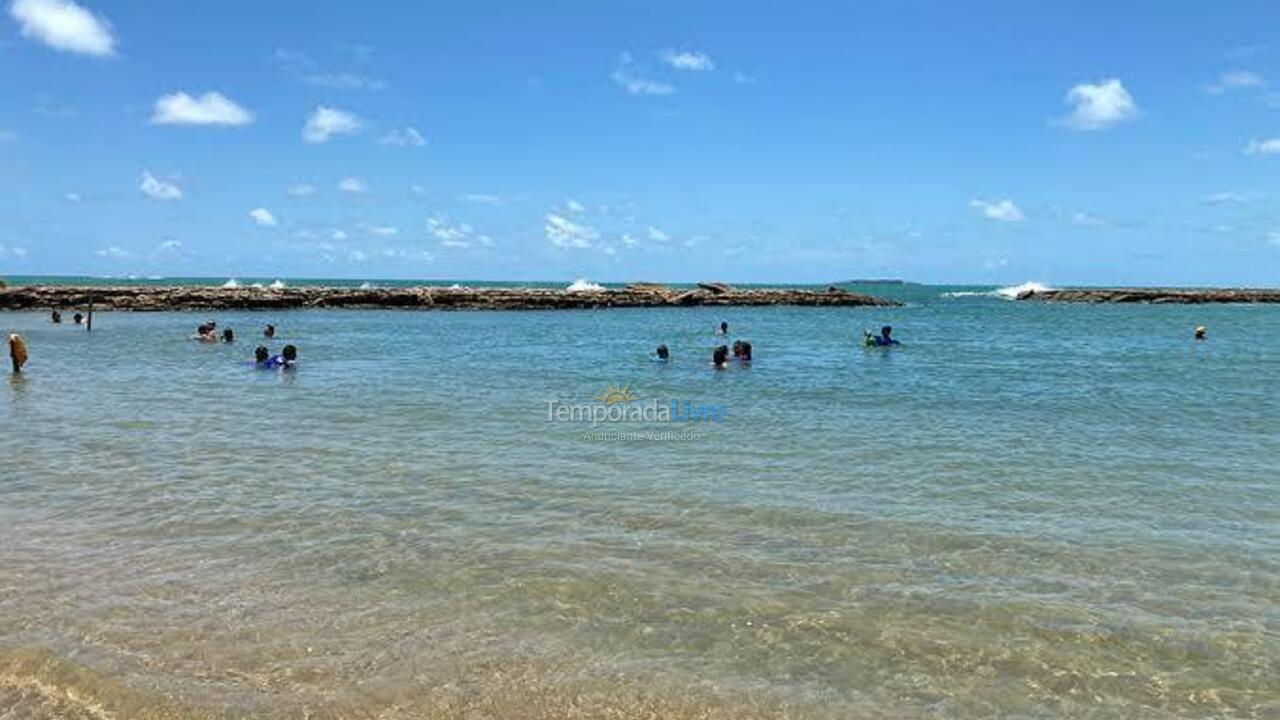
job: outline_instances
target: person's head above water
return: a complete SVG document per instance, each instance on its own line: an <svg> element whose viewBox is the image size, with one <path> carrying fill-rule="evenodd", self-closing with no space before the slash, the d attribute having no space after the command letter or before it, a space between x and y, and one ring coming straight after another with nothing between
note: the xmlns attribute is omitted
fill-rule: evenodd
<svg viewBox="0 0 1280 720"><path fill-rule="evenodd" d="M73 322L76 324L81 324L83 319L83 315L78 312L73 315Z"/></svg>
<svg viewBox="0 0 1280 720"><path fill-rule="evenodd" d="M234 342L234 334L232 328L226 328L222 334L222 338L224 342Z"/></svg>
<svg viewBox="0 0 1280 720"><path fill-rule="evenodd" d="M721 345L714 350L713 357L713 364L718 368L726 366L729 349L727 346Z"/></svg>
<svg viewBox="0 0 1280 720"><path fill-rule="evenodd" d="M61 313L57 310L53 310L51 314L51 322L56 324L61 322Z"/></svg>
<svg viewBox="0 0 1280 720"><path fill-rule="evenodd" d="M742 348L743 344L741 340L734 340L732 347L732 353L733 357L737 358L741 356L742 352Z"/></svg>
<svg viewBox="0 0 1280 720"><path fill-rule="evenodd" d="M752 359L752 344L748 341L743 341L741 345L739 358L741 362L750 362Z"/></svg>
<svg viewBox="0 0 1280 720"><path fill-rule="evenodd" d="M720 334L727 334L728 332L729 324L725 321L720 322L719 330Z"/></svg>
<svg viewBox="0 0 1280 720"><path fill-rule="evenodd" d="M656 349L656 356L657 358L665 360L669 358L669 351L668 347L664 344L660 344Z"/></svg>
<svg viewBox="0 0 1280 720"><path fill-rule="evenodd" d="M282 350L282 358L287 362L291 363L297 360L297 348L291 344L285 346Z"/></svg>
<svg viewBox="0 0 1280 720"><path fill-rule="evenodd" d="M1205 326L1197 326L1194 332L1194 336L1196 340L1202 340L1206 339L1207 335L1207 330Z"/></svg>
<svg viewBox="0 0 1280 720"><path fill-rule="evenodd" d="M263 335L268 338L273 338L275 334L275 327L271 324L267 324L264 329Z"/></svg>
<svg viewBox="0 0 1280 720"><path fill-rule="evenodd" d="M889 339L891 335L893 330L891 326L886 325L881 328L881 338Z"/></svg>
<svg viewBox="0 0 1280 720"><path fill-rule="evenodd" d="M269 359L270 356L268 348L260 345L255 350L255 362L259 364L266 363Z"/></svg>

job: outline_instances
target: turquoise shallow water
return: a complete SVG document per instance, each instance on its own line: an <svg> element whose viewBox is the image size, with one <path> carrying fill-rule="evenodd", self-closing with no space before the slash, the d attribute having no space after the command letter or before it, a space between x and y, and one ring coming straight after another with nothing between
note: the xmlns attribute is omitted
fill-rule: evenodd
<svg viewBox="0 0 1280 720"><path fill-rule="evenodd" d="M901 309L756 308L493 313L326 311L219 314L243 339L232 346L186 340L205 313L98 313L92 334L27 313L0 314L0 326L26 335L33 358L0 392L0 708L37 715L89 717L100 708L135 716L534 717L1273 717L1280 709L1280 308L1265 306L1048 306L911 286L882 290L911 301ZM587 439L588 424L547 421L547 401L584 404L609 386L629 386L639 403L678 401L725 408L723 422L602 426L601 432L685 431L696 439ZM294 374L256 372L245 364L266 321L301 350ZM752 367L713 372L708 362L720 318L756 349ZM863 350L858 333L890 322L905 345L892 351ZM659 341L671 345L674 362L658 366L646 356ZM1209 326L1209 342L1190 342L1196 324Z"/></svg>

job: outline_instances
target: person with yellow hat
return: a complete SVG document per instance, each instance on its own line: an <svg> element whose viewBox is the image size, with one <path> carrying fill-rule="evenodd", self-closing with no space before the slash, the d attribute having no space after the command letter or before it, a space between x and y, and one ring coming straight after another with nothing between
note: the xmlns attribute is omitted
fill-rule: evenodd
<svg viewBox="0 0 1280 720"><path fill-rule="evenodd" d="M12 363L13 373L19 373L23 364L27 361L28 357L27 349L24 341L21 336L16 333L11 333L8 338L9 352Z"/></svg>

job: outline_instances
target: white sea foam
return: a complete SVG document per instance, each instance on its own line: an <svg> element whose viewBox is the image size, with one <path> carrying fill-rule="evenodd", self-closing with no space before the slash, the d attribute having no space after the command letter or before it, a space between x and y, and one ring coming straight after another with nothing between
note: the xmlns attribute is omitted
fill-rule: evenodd
<svg viewBox="0 0 1280 720"><path fill-rule="evenodd" d="M275 279L268 287L272 289L282 289L286 287L286 285L281 279Z"/></svg>
<svg viewBox="0 0 1280 720"><path fill-rule="evenodd" d="M241 287L241 283L233 278L226 281L221 287L223 288L232 289Z"/></svg>
<svg viewBox="0 0 1280 720"><path fill-rule="evenodd" d="M585 279L577 279L566 288L570 292L577 292L600 291L605 289L602 285L591 282Z"/></svg>
<svg viewBox="0 0 1280 720"><path fill-rule="evenodd" d="M370 290L376 287L370 282L362 282L358 289L365 290Z"/></svg>
<svg viewBox="0 0 1280 720"><path fill-rule="evenodd" d="M1032 291L1038 292L1051 290L1052 288L1039 282L1029 281L1018 285L1005 287L989 291L956 291L943 293L941 297L989 297L1014 300L1022 293Z"/></svg>

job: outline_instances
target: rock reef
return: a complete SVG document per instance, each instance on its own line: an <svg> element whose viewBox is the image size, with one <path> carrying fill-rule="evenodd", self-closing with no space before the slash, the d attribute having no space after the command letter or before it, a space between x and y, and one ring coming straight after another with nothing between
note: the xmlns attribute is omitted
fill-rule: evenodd
<svg viewBox="0 0 1280 720"><path fill-rule="evenodd" d="M367 289L338 287L234 288L178 286L28 286L0 288L0 310L21 310L89 307L102 310L156 311L187 310L257 310L317 308L459 310L524 310L710 306L898 306L894 301L832 287L823 290L776 288L737 289L721 283L703 283L694 289L679 289L651 283L636 283L621 289L574 291L547 288L449 287L423 286Z"/></svg>
<svg viewBox="0 0 1280 720"><path fill-rule="evenodd" d="M1076 303L1135 303L1168 304L1247 303L1280 303L1280 289L1146 288L1094 288L1088 289L1034 290L1024 291L1017 296L1017 300Z"/></svg>

